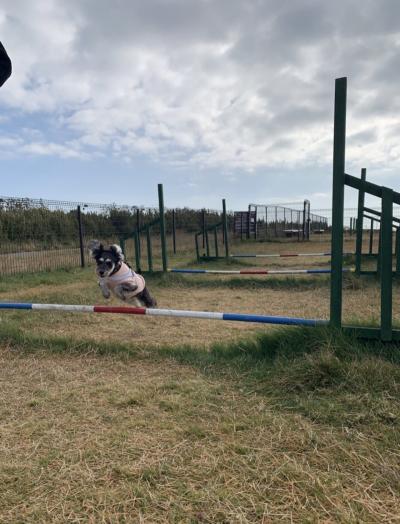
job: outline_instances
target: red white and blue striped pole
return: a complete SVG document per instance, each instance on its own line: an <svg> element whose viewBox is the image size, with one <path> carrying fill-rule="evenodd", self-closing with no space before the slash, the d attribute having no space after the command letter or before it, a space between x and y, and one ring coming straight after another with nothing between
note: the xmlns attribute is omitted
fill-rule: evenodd
<svg viewBox="0 0 400 524"><path fill-rule="evenodd" d="M150 309L134 307L80 305L48 304L20 303L0 303L0 309L10 310L58 311L88 313L105 313L158 316L189 318L246 322L272 324L289 325L300 325L314 327L328 325L329 321L325 320L297 318L278 316L273 316L233 313L225 313L201 311L193 311L162 309Z"/></svg>
<svg viewBox="0 0 400 524"><path fill-rule="evenodd" d="M295 274L330 274L332 269L289 269L267 270L263 269L251 270L217 270L195 269L168 269L169 272L174 273L199 274L230 274L253 275L277 275L282 274L286 275ZM353 272L353 269L343 269L343 272Z"/></svg>
<svg viewBox="0 0 400 524"><path fill-rule="evenodd" d="M325 253L321 252L319 253L293 253L271 254L235 254L229 255L233 258L259 258L280 257L294 257L315 256L313 257L320 256L331 256L331 253ZM354 253L343 253L344 256L354 255Z"/></svg>

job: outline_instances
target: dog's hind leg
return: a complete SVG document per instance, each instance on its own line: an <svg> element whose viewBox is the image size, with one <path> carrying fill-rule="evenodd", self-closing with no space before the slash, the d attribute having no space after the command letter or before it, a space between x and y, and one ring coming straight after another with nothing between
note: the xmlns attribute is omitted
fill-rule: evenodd
<svg viewBox="0 0 400 524"><path fill-rule="evenodd" d="M147 287L144 287L143 291L136 296L144 303L145 307L150 308L154 308L157 306L157 302L151 295Z"/></svg>

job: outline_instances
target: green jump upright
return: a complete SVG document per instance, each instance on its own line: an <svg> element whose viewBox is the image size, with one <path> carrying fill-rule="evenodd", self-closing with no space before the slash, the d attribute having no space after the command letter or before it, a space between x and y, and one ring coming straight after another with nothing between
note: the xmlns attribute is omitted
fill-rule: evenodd
<svg viewBox="0 0 400 524"><path fill-rule="evenodd" d="M168 266L168 260L167 247L166 236L165 213L164 205L163 188L163 184L158 184L159 211L160 216L159 217L160 230L161 240L162 260L163 272L167 272Z"/></svg>
<svg viewBox="0 0 400 524"><path fill-rule="evenodd" d="M330 324L334 327L341 328L342 318L342 282L343 250L344 203L345 161L346 119L347 78L340 78L335 81L334 136L333 163L332 217L331 258L331 286L330 309Z"/></svg>
<svg viewBox="0 0 400 524"><path fill-rule="evenodd" d="M362 252L363 230L363 223L365 200L365 189L363 184L358 193L358 212L356 224L356 230L355 269L357 274L360 275L361 269ZM361 181L364 182L366 181L366 170L364 167L361 171Z"/></svg>
<svg viewBox="0 0 400 524"><path fill-rule="evenodd" d="M392 245L393 241L392 237L393 207L393 190L385 187L382 187L382 208L381 231L382 236L380 253L379 255L381 260L380 267L381 293L381 339L384 341L390 341L392 338Z"/></svg>
<svg viewBox="0 0 400 524"><path fill-rule="evenodd" d="M142 252L141 247L141 235L144 234L146 239L147 245L148 271L153 272L153 264L152 235L152 228L159 225L161 245L162 269L163 272L167 272L168 268L168 257L166 235L165 212L163 192L163 185L158 183L158 192L159 216L150 222L146 223L141 223L140 216L137 212L137 218L136 229L130 234L120 240L125 246L125 241L129 238L133 238L135 251L135 259L136 269L138 272L142 272L141 261Z"/></svg>
<svg viewBox="0 0 400 524"><path fill-rule="evenodd" d="M206 225L205 214L203 210L202 223L202 227L201 231L196 232L194 237L197 260L198 262L203 261L207 261L221 259L226 259L230 258L229 249L230 244L229 237L228 220L226 208L226 200L222 198L222 217L220 222L212 225ZM224 256L219 256L218 235L218 230L222 230L222 236L224 248ZM214 234L214 248L215 252L214 256L210 254L209 232ZM203 238L203 249L205 246L206 253L200 256L199 242L198 240L201 235Z"/></svg>

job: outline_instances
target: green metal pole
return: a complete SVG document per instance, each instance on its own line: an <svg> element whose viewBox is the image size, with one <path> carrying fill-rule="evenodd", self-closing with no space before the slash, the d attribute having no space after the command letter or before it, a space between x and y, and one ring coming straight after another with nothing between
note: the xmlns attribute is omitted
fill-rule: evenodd
<svg viewBox="0 0 400 524"><path fill-rule="evenodd" d="M396 277L400 277L400 227L397 227L396 230L396 249L395 247L396 253Z"/></svg>
<svg viewBox="0 0 400 524"><path fill-rule="evenodd" d="M206 241L205 239L206 235L206 212L204 208L202 211L202 231L203 245L203 249L206 247L205 243Z"/></svg>
<svg viewBox="0 0 400 524"><path fill-rule="evenodd" d="M228 226L226 208L226 203L225 199L222 200L223 214L223 230L225 242L225 254L226 258L229 258L229 247L228 230Z"/></svg>
<svg viewBox="0 0 400 524"><path fill-rule="evenodd" d="M345 152L346 124L347 78L343 77L335 80L334 134L333 165L332 217L331 260L331 286L330 309L330 322L333 327L341 327L342 317L342 275L343 253L344 198Z"/></svg>
<svg viewBox="0 0 400 524"><path fill-rule="evenodd" d="M363 229L363 222L365 199L365 189L363 184L359 190L358 199L358 212L356 226L356 246L355 269L357 274L360 275L361 267L362 251ZM364 182L366 181L366 169L362 167L361 174L361 181Z"/></svg>
<svg viewBox="0 0 400 524"><path fill-rule="evenodd" d="M172 224L173 242L173 253L176 254L176 213L174 208L172 211Z"/></svg>
<svg viewBox="0 0 400 524"><path fill-rule="evenodd" d="M140 243L140 239L138 231L134 231L134 236L135 254L136 270L137 272L141 272L141 260Z"/></svg>
<svg viewBox="0 0 400 524"><path fill-rule="evenodd" d="M199 233L195 234L195 246L196 252L197 262L200 262L200 255L199 250L198 239Z"/></svg>
<svg viewBox="0 0 400 524"><path fill-rule="evenodd" d="M380 275L381 269L381 261L382 237L382 220L380 220L379 223L379 229L378 246L377 265L377 274Z"/></svg>
<svg viewBox="0 0 400 524"><path fill-rule="evenodd" d="M148 270L149 272L153 272L153 261L152 254L151 235L151 228L149 227L146 228L147 246L148 266Z"/></svg>
<svg viewBox="0 0 400 524"><path fill-rule="evenodd" d="M80 254L81 266L83 269L85 266L84 245L83 240L82 215L81 217L81 207L79 204L77 208L78 230L79 234Z"/></svg>
<svg viewBox="0 0 400 524"><path fill-rule="evenodd" d="M138 241L139 257L141 257L141 238L140 234L141 224L140 210L141 209L137 208L136 213L136 228L138 236Z"/></svg>
<svg viewBox="0 0 400 524"><path fill-rule="evenodd" d="M159 211L159 212L160 216L159 218L160 222L161 248L162 252L162 258L163 272L167 272L168 266L167 244L166 239L165 215L163 192L163 184L158 184Z"/></svg>
<svg viewBox="0 0 400 524"><path fill-rule="evenodd" d="M218 242L218 238L217 227L215 227L214 230L214 237L215 253L215 257L217 258L219 257Z"/></svg>
<svg viewBox="0 0 400 524"><path fill-rule="evenodd" d="M206 247L206 256L209 257L210 257L209 239L208 233L208 229L205 230Z"/></svg>
<svg viewBox="0 0 400 524"><path fill-rule="evenodd" d="M381 246L381 264L380 268L381 290L381 339L384 341L390 341L392 338L392 244L393 200L393 190L382 186L382 207L381 230L382 235Z"/></svg>
<svg viewBox="0 0 400 524"><path fill-rule="evenodd" d="M371 219L370 224L370 231L369 248L369 254L371 255L373 252L373 243L374 225L374 221L375 220Z"/></svg>

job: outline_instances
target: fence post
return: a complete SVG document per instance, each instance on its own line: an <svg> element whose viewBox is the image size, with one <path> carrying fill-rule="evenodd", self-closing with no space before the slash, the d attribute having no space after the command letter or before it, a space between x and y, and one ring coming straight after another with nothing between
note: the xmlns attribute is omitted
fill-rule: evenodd
<svg viewBox="0 0 400 524"><path fill-rule="evenodd" d="M225 241L225 254L226 258L229 258L229 249L228 228L227 218L226 207L226 203L225 199L222 200L223 214L223 229Z"/></svg>
<svg viewBox="0 0 400 524"><path fill-rule="evenodd" d="M159 210L160 217L160 228L161 242L162 258L163 272L167 272L168 266L167 246L166 239L165 215L164 205L163 190L163 185L158 183Z"/></svg>
<svg viewBox="0 0 400 524"><path fill-rule="evenodd" d="M173 243L173 253L176 254L176 222L175 209L173 209L172 212L172 225Z"/></svg>
<svg viewBox="0 0 400 524"><path fill-rule="evenodd" d="M369 254L372 255L373 251L373 237L374 221L371 217L370 222L370 230L369 247Z"/></svg>
<svg viewBox="0 0 400 524"><path fill-rule="evenodd" d="M78 225L79 235L80 251L80 255L81 267L84 268L85 266L84 246L83 243L83 233L82 222L81 211L81 207L79 204L77 207L77 213Z"/></svg>
<svg viewBox="0 0 400 524"><path fill-rule="evenodd" d="M204 208L202 211L202 234L203 250L206 246L206 212Z"/></svg>
<svg viewBox="0 0 400 524"><path fill-rule="evenodd" d="M400 227L397 227L396 230L396 242L395 246L396 260L396 277L400 277Z"/></svg>
<svg viewBox="0 0 400 524"><path fill-rule="evenodd" d="M135 255L136 269L139 274L141 271L141 262L140 243L140 239L138 231L135 231L134 234Z"/></svg>
<svg viewBox="0 0 400 524"><path fill-rule="evenodd" d="M361 180L362 184L359 191L358 198L358 210L356 226L356 247L355 266L356 274L360 275L361 268L362 250L363 228L363 222L365 199L365 188L363 183L366 181L366 169L362 167L361 174Z"/></svg>
<svg viewBox="0 0 400 524"><path fill-rule="evenodd" d="M341 328L342 318L342 279L343 249L344 195L345 155L346 127L346 109L347 87L347 77L335 79L334 134L333 165L332 219L331 258L331 286L330 309L330 322L333 327Z"/></svg>
<svg viewBox="0 0 400 524"><path fill-rule="evenodd" d="M382 236L381 243L381 264L380 268L381 290L381 339L384 341L390 341L392 338L392 244L393 200L393 190L382 186L382 206L381 229Z"/></svg>
<svg viewBox="0 0 400 524"><path fill-rule="evenodd" d="M136 211L136 228L138 236L138 256L141 257L141 243L140 230L141 226L140 213L140 208L137 208Z"/></svg>
<svg viewBox="0 0 400 524"><path fill-rule="evenodd" d="M297 211L297 240L300 241L300 211Z"/></svg>
<svg viewBox="0 0 400 524"><path fill-rule="evenodd" d="M380 275L381 269L381 250L382 246L381 242L382 238L382 218L379 222L379 228L378 247L377 266L377 274Z"/></svg>
<svg viewBox="0 0 400 524"><path fill-rule="evenodd" d="M214 238L215 252L215 256L218 260L219 255L218 244L218 240L217 227L214 227Z"/></svg>
<svg viewBox="0 0 400 524"><path fill-rule="evenodd" d="M149 272L153 272L153 264L152 255L151 236L151 229L149 225L146 229L147 246L148 266L148 270Z"/></svg>

